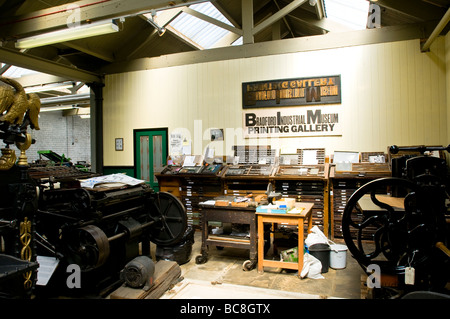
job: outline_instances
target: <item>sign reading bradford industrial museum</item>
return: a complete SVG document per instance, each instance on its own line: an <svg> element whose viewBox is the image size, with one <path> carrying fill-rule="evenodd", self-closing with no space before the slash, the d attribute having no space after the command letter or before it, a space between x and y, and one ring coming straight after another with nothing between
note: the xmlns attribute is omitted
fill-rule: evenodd
<svg viewBox="0 0 450 319"><path fill-rule="evenodd" d="M246 137L318 136L323 135L341 135L341 129L339 121L339 106L330 104L341 104L341 89L340 76L324 76L318 77L289 79L242 83L243 97L243 109L248 109L243 114L243 124ZM294 108L285 106L300 106Z"/></svg>

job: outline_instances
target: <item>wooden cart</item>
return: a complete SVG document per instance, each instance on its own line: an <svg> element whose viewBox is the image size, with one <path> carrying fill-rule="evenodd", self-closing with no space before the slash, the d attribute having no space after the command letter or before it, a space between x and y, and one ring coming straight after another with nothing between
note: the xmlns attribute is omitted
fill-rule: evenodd
<svg viewBox="0 0 450 319"><path fill-rule="evenodd" d="M243 270L251 270L256 266L257 260L257 240L255 207L247 207L219 206L200 204L202 216L202 236L201 255L196 256L196 263L199 264L206 263L208 258L208 252L209 246L238 248L249 250L249 259L243 263ZM211 234L211 228L208 224L209 221L228 223L245 224L250 225L250 234L249 238L241 236L223 235L215 235Z"/></svg>

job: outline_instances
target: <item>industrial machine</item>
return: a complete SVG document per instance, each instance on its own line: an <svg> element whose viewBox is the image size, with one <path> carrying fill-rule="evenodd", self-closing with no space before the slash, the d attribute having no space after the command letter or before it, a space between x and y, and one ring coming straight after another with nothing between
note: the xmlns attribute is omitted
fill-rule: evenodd
<svg viewBox="0 0 450 319"><path fill-rule="evenodd" d="M37 118L39 106L34 98L25 94L21 85L9 79L0 79L14 88L0 86L0 138L7 146L1 149L0 168L0 298L18 298L43 297L67 294L101 296L130 277L121 272L127 264L126 274L130 273L130 262L141 256L150 256L150 242L163 246L175 245L181 240L187 228L187 216L185 208L177 198L168 193L156 192L143 182L124 183L102 184L86 187L81 183L81 179L92 178L95 174L82 171L72 166L30 167L25 152L34 141L26 129L38 129ZM20 158L16 160L14 145L20 150Z"/></svg>
<svg viewBox="0 0 450 319"><path fill-rule="evenodd" d="M77 168L82 171L89 172L90 170L90 165L84 161L77 161L75 164L71 162L71 159L64 156L64 154L60 155L52 150L38 150L39 159L34 162L32 166L36 167L43 166L67 166L71 167L72 166Z"/></svg>
<svg viewBox="0 0 450 319"><path fill-rule="evenodd" d="M355 191L350 198L345 208L342 219L343 235L347 246L352 255L369 275L373 288L385 288L389 293L380 295L392 297L401 297L411 292L420 291L448 294L448 283L450 279L450 236L449 217L447 209L449 178L445 155L450 149L450 145L446 147L403 147L391 146L389 150L391 157L392 177L380 178L367 183ZM370 228L372 238L363 238L362 234ZM417 154L406 154L395 157L400 152L412 152ZM430 152L438 152L441 156L430 156Z"/></svg>
<svg viewBox="0 0 450 319"><path fill-rule="evenodd" d="M0 215L0 235L3 247L0 256L0 279L2 270L6 271L26 256L27 262L23 262L23 273L29 273L27 284L21 274L17 274L14 284L5 280L3 286L0 280L0 291L7 297L24 297L34 294L38 296L47 296L55 294L67 294L74 295L87 294L102 295L106 293L120 282L120 273L126 264L138 256L150 256L150 241L162 247L177 244L184 234L187 227L187 217L185 209L179 200L169 193L157 192L144 183L136 185L124 185L109 187L100 186L92 188L80 187L79 178L84 176L71 167L47 168L34 168L20 167L16 166L9 170L0 172L2 196ZM66 271L70 265L78 265L80 272L79 290L67 286L67 279L70 274ZM39 282L39 273L47 267L49 257L53 273L42 286ZM20 287L19 291L5 291L11 287ZM13 260L5 256L19 258ZM22 234L27 229L27 235Z"/></svg>
<svg viewBox="0 0 450 319"><path fill-rule="evenodd" d="M37 266L34 242L35 222L35 214L37 207L37 197L35 184L27 173L27 162L25 152L34 142L26 128L39 129L38 117L40 102L35 94L26 95L22 86L14 80L0 77L0 81L9 85L0 87L0 138L6 146L1 149L0 166L0 298L6 297L27 296L34 286ZM18 161L15 150L10 147L15 145L21 151Z"/></svg>
<svg viewBox="0 0 450 319"><path fill-rule="evenodd" d="M38 255L51 256L58 260L60 270L47 285L58 291L66 290L67 267L72 264L79 265L81 272L81 292L88 291L102 295L119 282L121 269L136 256L150 256L150 242L163 246L170 246L179 242L184 234L187 226L187 217L185 209L179 200L169 193L157 192L144 183L136 185L86 188L81 187L69 188L55 188L50 181L50 187L40 184L38 207L36 214L36 243Z"/></svg>
<svg viewBox="0 0 450 319"><path fill-rule="evenodd" d="M0 298L21 297L26 297L30 294L35 282L38 265L36 261L36 254L34 242L35 224L35 214L37 207L37 199L35 186L33 182L21 167L16 166L6 171L0 170L0 272Z"/></svg>
<svg viewBox="0 0 450 319"><path fill-rule="evenodd" d="M79 181L83 176L73 168L67 167L49 168L29 168L16 166L7 171L0 171L2 196L0 214L0 235L3 245L0 257L0 272L13 267L13 260L6 255L20 259L26 255L29 260L23 264L23 274L28 269L28 282L24 285L24 279L18 274L14 284L6 281L4 286L0 283L0 289L7 297L18 296L23 297L32 293L38 296L48 296L54 294L86 294L102 295L120 282L120 273L126 264L138 256L150 256L150 242L163 246L169 246L178 243L184 234L187 227L187 217L185 209L179 200L169 193L157 192L144 183L136 185L102 186L91 188L81 187ZM69 274L67 270L70 265L79 265L80 279L79 290L68 287L66 282ZM40 272L47 266L49 257L53 273L42 286L39 281ZM15 286L22 287L21 292L3 290ZM27 235L21 234L28 229Z"/></svg>
<svg viewBox="0 0 450 319"><path fill-rule="evenodd" d="M73 164L70 158L66 158L64 154L60 155L53 151L49 150L40 150L37 152L39 155L39 160L35 161L38 163L43 162L49 162L54 165L59 165L72 166ZM44 160L43 157L47 158L47 160Z"/></svg>

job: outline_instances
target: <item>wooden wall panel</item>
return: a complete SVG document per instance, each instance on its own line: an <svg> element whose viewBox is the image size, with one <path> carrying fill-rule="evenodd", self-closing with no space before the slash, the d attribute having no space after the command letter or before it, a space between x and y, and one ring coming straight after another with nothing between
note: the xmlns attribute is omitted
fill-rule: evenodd
<svg viewBox="0 0 450 319"><path fill-rule="evenodd" d="M325 50L203 63L111 75L107 75L104 94L104 165L133 165L132 138L133 129L146 128L169 127L169 133L177 129L183 129L190 139L195 154L201 154L208 144L220 155L232 153L230 145L246 143L251 144L269 144L286 152L309 147L325 147L328 155L336 150L385 151L388 145L437 144L447 145L449 134L447 105L448 77L446 66L450 60L449 45L442 36L433 45L429 53L420 53L419 40L412 40ZM257 140L243 140L239 131L242 126L242 82L327 75L341 74L342 98L340 120L344 125L342 137L312 137ZM225 142L210 142L209 137L209 128L223 128L225 135ZM114 151L114 137L124 137L125 152Z"/></svg>
<svg viewBox="0 0 450 319"><path fill-rule="evenodd" d="M444 64L447 66L446 79L445 89L447 93L445 97L446 101L447 108L447 112L446 116L442 115L441 117L441 121L442 121L444 125L448 123L450 123L450 33L447 33L446 37L445 38L445 50L444 48L445 53ZM447 141L450 141L450 127L448 124L447 127L447 132L446 130Z"/></svg>

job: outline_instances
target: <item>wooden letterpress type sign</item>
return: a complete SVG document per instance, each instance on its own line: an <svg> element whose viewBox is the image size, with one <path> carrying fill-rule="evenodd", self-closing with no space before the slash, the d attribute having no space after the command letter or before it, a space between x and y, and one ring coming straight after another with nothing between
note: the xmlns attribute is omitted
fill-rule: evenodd
<svg viewBox="0 0 450 319"><path fill-rule="evenodd" d="M334 76L329 76L288 79L242 83L243 105L243 109L252 108L278 107L283 106L297 106L327 104L341 104L341 82L340 75Z"/></svg>

